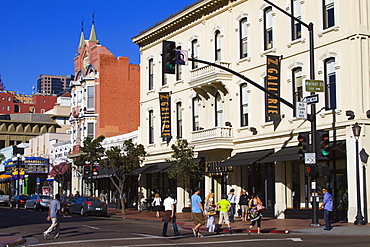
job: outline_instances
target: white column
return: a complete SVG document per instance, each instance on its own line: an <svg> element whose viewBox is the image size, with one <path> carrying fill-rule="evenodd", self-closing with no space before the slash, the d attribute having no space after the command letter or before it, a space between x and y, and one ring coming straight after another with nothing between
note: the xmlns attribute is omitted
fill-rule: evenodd
<svg viewBox="0 0 370 247"><path fill-rule="evenodd" d="M274 213L278 220L279 219L285 219L286 201L286 188L285 184L286 180L285 173L285 164L282 162L278 162L275 166L275 194L276 200L275 207L275 211Z"/></svg>

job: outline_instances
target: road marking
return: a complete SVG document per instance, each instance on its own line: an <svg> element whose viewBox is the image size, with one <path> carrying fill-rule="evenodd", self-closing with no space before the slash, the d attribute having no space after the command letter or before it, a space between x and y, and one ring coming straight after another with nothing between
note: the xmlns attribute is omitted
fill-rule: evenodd
<svg viewBox="0 0 370 247"><path fill-rule="evenodd" d="M30 246L37 246L54 245L69 244L80 243L97 242L115 241L128 240L135 240L150 239L150 237L146 238L140 237L134 237L132 238L119 238L101 239L96 239L82 240L72 241L56 242L40 243L42 244L27 245ZM162 238L160 237L155 237L158 238Z"/></svg>
<svg viewBox="0 0 370 247"><path fill-rule="evenodd" d="M82 226L94 229L100 229L100 228L86 225L82 225Z"/></svg>
<svg viewBox="0 0 370 247"><path fill-rule="evenodd" d="M235 241L240 242L252 242L271 241L303 241L299 238L287 238L283 239L252 239L236 240L232 240L212 241L204 242L184 243L177 243L182 246L189 245L207 245L218 244L231 243L235 243ZM119 245L119 247L136 247L153 246L153 243L149 244L145 244L133 245ZM162 243L159 245L164 246L173 246L174 244L175 243L170 243L166 244ZM164 238L168 239L165 237L164 237Z"/></svg>

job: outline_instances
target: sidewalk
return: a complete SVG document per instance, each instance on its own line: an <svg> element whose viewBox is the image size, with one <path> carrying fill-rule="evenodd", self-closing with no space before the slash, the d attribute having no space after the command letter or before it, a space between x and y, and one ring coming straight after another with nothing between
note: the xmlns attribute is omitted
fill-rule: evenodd
<svg viewBox="0 0 370 247"><path fill-rule="evenodd" d="M262 233L289 234L320 235L370 235L370 224L363 226L356 226L352 223L332 223L333 230L329 231L323 231L324 226L316 227L311 227L310 224L313 220L309 219L277 219L264 217L262 220ZM163 217L156 217L155 212L147 211L140 211L133 209L126 209L126 215L122 215L120 210L112 208L108 208L108 214L111 218L122 219L147 220L161 222ZM18 246L26 241L20 236L4 233L0 233L0 247L7 246ZM192 227L194 227L193 221L191 219L191 213L177 213L177 223L183 230L187 230L190 232ZM242 222L238 216L233 224L231 223L232 230L237 233L244 232L248 230L250 223L248 222ZM254 227L251 234L256 234L256 227ZM202 232L206 232L205 226L200 229ZM320 218L319 223L324 224L323 220ZM216 215L215 222L219 219Z"/></svg>

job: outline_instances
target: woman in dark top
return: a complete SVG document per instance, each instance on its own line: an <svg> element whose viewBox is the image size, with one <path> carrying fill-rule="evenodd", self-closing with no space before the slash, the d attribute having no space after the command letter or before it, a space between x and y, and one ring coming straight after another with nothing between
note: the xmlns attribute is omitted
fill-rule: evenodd
<svg viewBox="0 0 370 247"><path fill-rule="evenodd" d="M257 209L257 206L258 204L262 206L262 202L258 196L256 196L253 192L252 197L249 202L249 215L251 222L251 224L249 230L249 235L251 232L251 230L254 226L257 221L257 234L262 234L261 231L261 220L262 216L261 212Z"/></svg>
<svg viewBox="0 0 370 247"><path fill-rule="evenodd" d="M242 213L242 221L247 221L248 213L248 204L250 199L249 195L248 195L246 190L242 190L242 191L241 195L239 199L239 203Z"/></svg>

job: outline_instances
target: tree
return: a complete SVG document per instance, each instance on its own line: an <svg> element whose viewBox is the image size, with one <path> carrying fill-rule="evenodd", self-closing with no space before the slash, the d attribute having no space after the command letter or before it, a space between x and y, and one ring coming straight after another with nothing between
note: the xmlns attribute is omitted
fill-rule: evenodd
<svg viewBox="0 0 370 247"><path fill-rule="evenodd" d="M170 163L170 165L175 168L167 173L170 179L175 179L182 178L185 189L190 194L190 183L192 179L197 181L202 177L203 173L203 169L200 165L200 159L194 159L194 147L189 145L186 139L177 139L176 144L172 144L171 147L174 153L171 155L172 159L166 159L166 162Z"/></svg>
<svg viewBox="0 0 370 247"><path fill-rule="evenodd" d="M140 167L141 158L146 155L143 144L134 144L131 139L124 141L124 146L123 150L118 147L111 147L111 149L105 151L105 159L101 160L100 167L104 169L107 175L110 168L115 176L109 176L112 182L120 196L120 200L122 207L122 214L125 215L125 208L124 199L123 195L125 182L129 175L136 169Z"/></svg>
<svg viewBox="0 0 370 247"><path fill-rule="evenodd" d="M101 135L95 139L88 137L83 141L83 145L81 148L82 153L76 160L78 161L75 163L84 164L91 164L91 166L94 164L100 164L105 154L105 150L103 146L102 148L101 142L105 139L105 137ZM92 190L92 183L91 186L91 190ZM91 191L91 195L92 195L92 191Z"/></svg>

